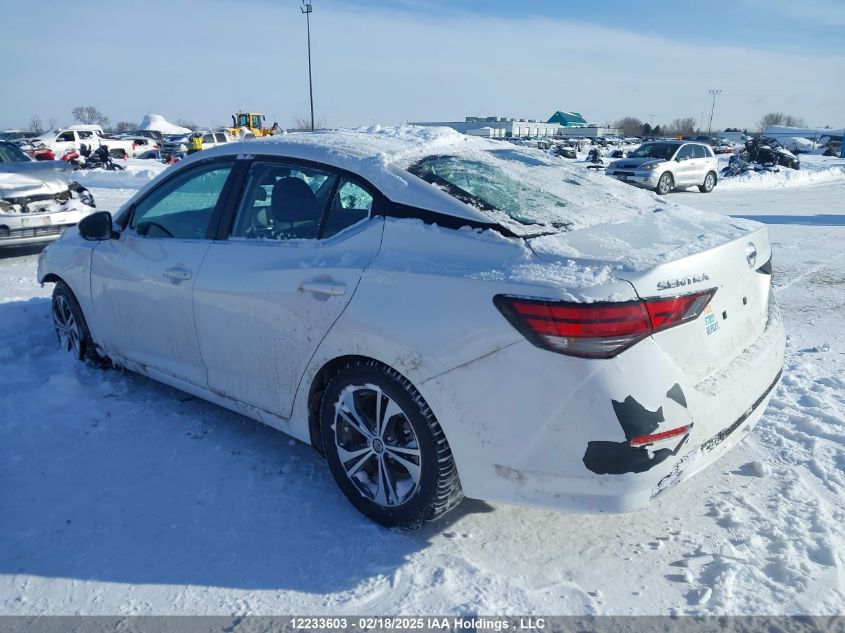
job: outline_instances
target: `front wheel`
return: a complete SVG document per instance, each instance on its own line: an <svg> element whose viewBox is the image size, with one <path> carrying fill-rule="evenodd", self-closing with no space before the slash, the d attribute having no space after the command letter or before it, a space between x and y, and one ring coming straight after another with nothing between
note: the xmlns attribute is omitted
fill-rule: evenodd
<svg viewBox="0 0 845 633"><path fill-rule="evenodd" d="M394 370L374 361L361 361L349 363L330 380L322 397L320 413L321 434L328 464L336 483L354 506L366 516L387 527L416 528L445 514L459 503L463 496L453 456L440 426L426 402L409 381Z"/></svg>
<svg viewBox="0 0 845 633"><path fill-rule="evenodd" d="M76 359L81 360L94 355L94 346L86 323L80 307L70 288L63 282L59 282L55 285L52 297L52 314L54 327L62 350L72 353Z"/></svg>
<svg viewBox="0 0 845 633"><path fill-rule="evenodd" d="M674 187L674 181L671 173L667 172L662 174L658 182L657 186L655 190L658 195L665 195L669 193Z"/></svg>
<svg viewBox="0 0 845 633"><path fill-rule="evenodd" d="M714 172L708 172L704 180L703 184L699 186L699 190L703 193L710 193L714 189L716 182L716 176Z"/></svg>

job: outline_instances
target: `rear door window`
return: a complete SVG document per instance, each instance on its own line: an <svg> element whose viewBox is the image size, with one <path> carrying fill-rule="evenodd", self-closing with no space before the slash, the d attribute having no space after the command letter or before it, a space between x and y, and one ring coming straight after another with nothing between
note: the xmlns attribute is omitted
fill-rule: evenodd
<svg viewBox="0 0 845 633"><path fill-rule="evenodd" d="M241 202L230 235L235 238L285 240L318 238L325 210L334 187L336 176L326 171L274 161L257 161L251 166Z"/></svg>
<svg viewBox="0 0 845 633"><path fill-rule="evenodd" d="M321 237L326 238L331 237L344 230L368 218L372 210L374 199L373 195L357 183L347 180L341 180L340 184L334 197L322 232Z"/></svg>

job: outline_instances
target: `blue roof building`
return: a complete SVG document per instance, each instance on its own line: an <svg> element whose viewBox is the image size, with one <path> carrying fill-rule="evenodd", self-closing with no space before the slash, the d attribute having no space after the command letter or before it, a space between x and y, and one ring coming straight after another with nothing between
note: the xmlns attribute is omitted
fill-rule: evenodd
<svg viewBox="0 0 845 633"><path fill-rule="evenodd" d="M548 119L548 123L555 123L567 127L580 127L589 125L580 113L574 112L557 111Z"/></svg>

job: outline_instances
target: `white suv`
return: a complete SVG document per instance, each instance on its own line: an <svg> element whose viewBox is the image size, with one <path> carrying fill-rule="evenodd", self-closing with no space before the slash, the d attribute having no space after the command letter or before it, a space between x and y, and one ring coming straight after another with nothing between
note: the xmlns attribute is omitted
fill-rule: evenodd
<svg viewBox="0 0 845 633"><path fill-rule="evenodd" d="M606 174L634 185L654 190L660 195L664 195L677 188L697 186L702 193L710 193L717 183L718 163L711 147L705 143L681 141L660 141L643 144L626 158L612 162L606 170Z"/></svg>

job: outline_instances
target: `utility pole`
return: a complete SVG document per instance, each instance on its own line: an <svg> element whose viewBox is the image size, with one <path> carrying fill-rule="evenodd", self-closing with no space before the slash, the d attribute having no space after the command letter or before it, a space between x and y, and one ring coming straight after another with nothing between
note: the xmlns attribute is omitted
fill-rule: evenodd
<svg viewBox="0 0 845 633"><path fill-rule="evenodd" d="M650 120L650 127L653 128L653 123L655 116L655 114L649 114L648 116Z"/></svg>
<svg viewBox="0 0 845 633"><path fill-rule="evenodd" d="M710 120L708 128L708 135L710 135L712 129L712 125L713 117L715 106L716 96L720 94L723 91L720 89L711 89L707 92L712 95L713 98L711 107L711 111Z"/></svg>
<svg viewBox="0 0 845 633"><path fill-rule="evenodd" d="M301 12L306 15L307 29L308 62L309 84L310 109L311 131L314 132L314 116L313 93L311 62L310 29L310 15L312 12L312 3L301 0L302 4L300 8Z"/></svg>

